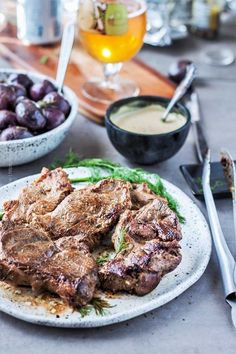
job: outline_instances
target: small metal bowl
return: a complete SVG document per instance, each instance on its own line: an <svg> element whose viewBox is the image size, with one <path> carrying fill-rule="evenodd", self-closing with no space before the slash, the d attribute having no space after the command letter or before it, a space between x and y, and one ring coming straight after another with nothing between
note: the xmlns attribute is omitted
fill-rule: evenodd
<svg viewBox="0 0 236 354"><path fill-rule="evenodd" d="M187 137L190 128L191 120L190 114L187 108L181 104L176 104L175 112L179 113L185 116L187 120L185 124L177 130L162 134L155 134L151 135L135 133L124 130L120 128L110 120L111 115L123 106L132 103L137 103L137 105L143 106L151 104L158 104L166 107L171 99L155 96L138 96L134 97L128 98L117 101L110 105L106 112L105 119L105 123L108 135L112 144L118 151L120 153L129 160L141 164L152 164L164 161L175 155L183 145Z"/></svg>

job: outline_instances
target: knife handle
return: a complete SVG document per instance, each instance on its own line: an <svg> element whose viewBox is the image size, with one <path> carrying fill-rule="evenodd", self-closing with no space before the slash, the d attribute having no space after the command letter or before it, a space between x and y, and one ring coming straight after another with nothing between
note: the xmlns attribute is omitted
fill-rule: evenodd
<svg viewBox="0 0 236 354"><path fill-rule="evenodd" d="M213 239L218 259L221 272L222 279L224 287L225 296L227 297L231 294L236 292L236 285L234 281L234 277L235 263L234 259L227 245L219 220L215 204L210 186L210 167L209 154L205 160L203 172L203 189L207 210Z"/></svg>
<svg viewBox="0 0 236 354"><path fill-rule="evenodd" d="M208 208L208 213L212 231L212 234L216 251L221 272L222 281L223 281L225 295L226 297L231 294L236 292L236 287L234 282L234 278L235 262L230 251L229 250L227 245L221 228L218 224L214 214L210 212L209 207ZM211 226L215 224L215 228Z"/></svg>

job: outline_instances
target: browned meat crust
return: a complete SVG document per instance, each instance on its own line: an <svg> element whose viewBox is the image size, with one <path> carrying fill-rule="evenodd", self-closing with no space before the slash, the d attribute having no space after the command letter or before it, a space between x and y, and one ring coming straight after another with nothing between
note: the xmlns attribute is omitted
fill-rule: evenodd
<svg viewBox="0 0 236 354"><path fill-rule="evenodd" d="M57 294L67 303L74 306L87 304L92 298L100 280L103 288L115 291L123 290L140 295L144 295L156 287L163 275L174 269L181 261L179 242L181 238L181 232L179 223L175 213L170 210L165 199L157 197L145 184L132 184L120 180L106 179L92 185L79 190L73 190L67 175L62 168L51 171L43 169L40 177L21 191L18 200L9 201L4 204L5 213L0 229L0 279L10 280L17 285L29 285L35 291L49 290ZM125 249L117 254L114 259L108 262L99 269L99 277L97 265L91 253L115 226L111 242L117 243L121 232L124 232Z"/></svg>
<svg viewBox="0 0 236 354"><path fill-rule="evenodd" d="M66 302L71 305L86 305L92 298L98 281L97 272L97 265L87 246L78 241L76 237L72 237L62 238L54 242L49 238L45 232L36 230L27 225L19 226L9 231L5 231L2 235L3 258L0 264L0 278L11 280L17 285L30 285L34 291L38 292L44 290L48 290L57 294Z"/></svg>
<svg viewBox="0 0 236 354"><path fill-rule="evenodd" d="M16 224L29 223L35 215L43 215L54 210L68 194L70 194L73 190L66 173L61 167L51 171L45 168L44 167L39 177L27 187L23 188L19 196L18 200L16 200L5 202L4 207L5 212L2 224L3 228L9 228L12 223Z"/></svg>
<svg viewBox="0 0 236 354"><path fill-rule="evenodd" d="M52 238L56 238L66 236L71 236L76 235L92 249L99 244L101 235L107 232L114 226L122 212L131 207L130 190L131 186L129 183L117 180L103 180L92 186L80 190L76 190L64 199L53 212L33 219L35 224L39 224L45 230L47 230Z"/></svg>
<svg viewBox="0 0 236 354"><path fill-rule="evenodd" d="M18 200L5 203L5 215L2 223L1 240L1 246L0 277L13 281L15 284L30 285L34 291L48 290L56 293L70 305L84 305L90 301L98 284L97 265L89 249L99 244L101 235L110 230L117 221L121 213L126 209L131 207L130 191L131 185L125 182L113 180L104 180L92 186L79 190L73 191L66 174L62 169L57 169L51 172L44 169L41 176L30 185L22 190Z"/></svg>
<svg viewBox="0 0 236 354"><path fill-rule="evenodd" d="M154 289L160 281L163 276L177 267L181 260L181 255L179 249L179 241L181 238L181 233L179 223L175 213L171 211L167 205L166 201L161 198L155 198L149 203L137 211L126 211L122 216L118 224L112 237L113 243L116 244L120 238L122 232L125 244L125 249L116 255L115 258L108 262L100 268L99 275L102 287L116 292L117 291L123 290L140 295L144 295Z"/></svg>
<svg viewBox="0 0 236 354"><path fill-rule="evenodd" d="M132 209L139 209L150 202L151 201L157 198L157 195L153 192L150 189L146 184L142 183L140 184L132 184L131 196L132 204Z"/></svg>

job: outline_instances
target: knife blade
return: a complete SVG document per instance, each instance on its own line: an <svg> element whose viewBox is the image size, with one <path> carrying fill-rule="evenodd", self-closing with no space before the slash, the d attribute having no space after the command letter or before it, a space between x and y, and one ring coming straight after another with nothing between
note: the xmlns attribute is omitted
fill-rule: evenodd
<svg viewBox="0 0 236 354"><path fill-rule="evenodd" d="M200 163L203 163L204 159L209 147L204 134L203 131L201 123L201 115L199 99L197 92L193 90L189 97L189 99L187 103L187 106L191 114L192 127L193 131L194 138L197 156L198 159Z"/></svg>
<svg viewBox="0 0 236 354"><path fill-rule="evenodd" d="M210 174L211 170L210 161L210 152L208 149L204 163L203 174L202 178L203 186L203 191L207 210L208 214L211 231L216 251L222 278L224 289L225 299L231 307L231 313L232 321L236 329L236 284L234 280L235 261L228 247L221 227L212 193L210 186Z"/></svg>

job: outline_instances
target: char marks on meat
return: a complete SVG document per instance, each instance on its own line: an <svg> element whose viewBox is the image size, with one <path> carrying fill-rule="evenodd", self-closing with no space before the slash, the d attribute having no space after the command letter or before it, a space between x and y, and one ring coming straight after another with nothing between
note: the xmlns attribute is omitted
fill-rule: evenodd
<svg viewBox="0 0 236 354"><path fill-rule="evenodd" d="M123 234L125 249L117 254L114 259L110 260L101 267L99 271L100 280L104 289L108 289L114 292L124 290L139 295L143 295L154 289L160 281L163 276L177 267L181 260L181 256L179 248L179 241L182 237L178 220L174 212L170 210L165 200L161 198L155 198L149 203L137 211L127 211L122 215L112 237L113 243L118 243L122 233Z"/></svg>
<svg viewBox="0 0 236 354"><path fill-rule="evenodd" d="M100 237L114 226L122 212L131 207L130 189L131 185L126 182L114 180L104 180L89 187L74 191L65 172L61 169L57 169L51 172L43 168L41 176L30 185L22 190L18 200L5 202L5 214L2 222L1 245L0 278L10 280L19 285L30 285L34 291L40 291L44 289L54 292L71 305L84 305L92 299L98 281L97 266L90 249L99 244Z"/></svg>
<svg viewBox="0 0 236 354"><path fill-rule="evenodd" d="M23 188L19 196L18 200L9 201L4 203L4 208L5 212L2 224L3 228L9 228L11 223L18 224L30 223L35 215L43 215L54 210L68 194L70 194L73 190L66 173L61 167L51 171L45 168L44 167L39 177L28 186Z"/></svg>
<svg viewBox="0 0 236 354"><path fill-rule="evenodd" d="M49 232L52 238L56 238L66 236L71 236L76 235L92 249L99 245L101 235L109 231L114 226L122 212L131 208L131 202L130 193L131 185L127 182L116 180L109 180L107 179L89 187L82 189L76 190L64 199L53 212L37 218L34 222Z"/></svg>
<svg viewBox="0 0 236 354"><path fill-rule="evenodd" d="M11 280L17 285L30 285L36 293L46 290L56 293L67 303L71 305L85 305L92 299L98 280L96 263L87 246L78 241L76 237L72 237L62 238L56 241L52 241L45 232L36 230L28 226L16 226L16 228L2 233L2 245L4 258L1 262L0 274L0 278Z"/></svg>
<svg viewBox="0 0 236 354"><path fill-rule="evenodd" d="M35 292L46 290L56 293L67 303L72 306L85 305L90 302L97 287L118 291L123 290L140 295L144 295L154 289L164 275L177 267L181 260L180 247L181 232L178 220L174 212L170 210L165 199L159 197L150 190L146 184L132 184L125 181L113 179L105 179L95 184L80 189L74 190L70 183L67 174L60 168L50 171L44 168L39 178L22 190L17 200L9 201L4 204L5 213L0 228L0 279L5 279L19 285L31 286ZM116 254L114 258L98 268L92 252L111 232L113 245L119 243L121 233L124 238L124 248Z"/></svg>

